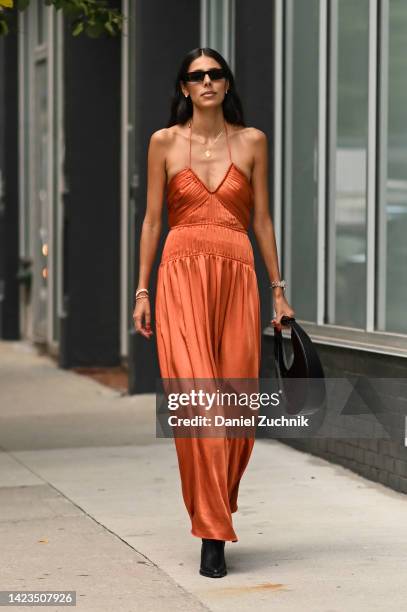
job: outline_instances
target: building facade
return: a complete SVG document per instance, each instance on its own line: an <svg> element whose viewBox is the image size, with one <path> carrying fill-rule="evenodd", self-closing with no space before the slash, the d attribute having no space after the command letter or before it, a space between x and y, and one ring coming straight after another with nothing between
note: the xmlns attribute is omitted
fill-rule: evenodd
<svg viewBox="0 0 407 612"><path fill-rule="evenodd" d="M73 36L62 16L39 0L34 0L20 17L18 33L0 41L2 96L0 157L1 187L0 317L2 338L23 338L43 346L57 357L61 367L128 364L130 393L154 392L158 368L155 344L134 333L132 316L139 261L138 246L146 199L146 152L151 133L167 123L174 77L183 54L197 46L212 46L223 54L233 69L248 123L262 129L269 138L269 194L282 275L288 282L287 294L297 319L317 345L327 376L405 377L407 370L407 321L404 315L407 287L406 245L407 223L407 6L404 0L237 0L117 1L126 17L123 37L94 40ZM366 439L286 440L293 445L337 461L373 479L407 493L407 455L402 441L370 439L367 431ZM252 233L261 300L264 343L262 375L268 376L271 361L272 308L268 277ZM150 284L153 303L159 252Z"/></svg>

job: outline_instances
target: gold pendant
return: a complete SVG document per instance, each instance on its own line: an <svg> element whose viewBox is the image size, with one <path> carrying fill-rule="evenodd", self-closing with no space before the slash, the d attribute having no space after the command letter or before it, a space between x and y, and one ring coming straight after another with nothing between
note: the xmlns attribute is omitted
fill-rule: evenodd
<svg viewBox="0 0 407 612"><path fill-rule="evenodd" d="M205 155L208 159L211 155L211 154L210 150L206 150L205 153Z"/></svg>

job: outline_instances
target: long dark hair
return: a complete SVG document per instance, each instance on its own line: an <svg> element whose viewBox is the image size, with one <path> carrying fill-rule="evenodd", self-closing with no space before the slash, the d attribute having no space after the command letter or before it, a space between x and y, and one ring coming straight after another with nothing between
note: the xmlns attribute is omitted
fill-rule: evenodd
<svg viewBox="0 0 407 612"><path fill-rule="evenodd" d="M170 127L177 124L183 124L193 115L193 106L190 96L185 97L182 91L180 84L183 80L191 62L202 55L214 58L220 65L224 71L227 79L229 83L228 92L222 103L224 117L230 123L246 127L242 105L239 97L236 91L234 77L229 66L221 54L211 48L206 47L204 48L196 48L187 53L181 63L174 85L174 91L171 104L170 118L166 127Z"/></svg>

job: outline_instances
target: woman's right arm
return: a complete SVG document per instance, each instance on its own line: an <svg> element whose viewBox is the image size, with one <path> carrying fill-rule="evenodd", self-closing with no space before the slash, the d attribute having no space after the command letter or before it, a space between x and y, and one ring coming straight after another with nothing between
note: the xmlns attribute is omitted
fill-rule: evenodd
<svg viewBox="0 0 407 612"><path fill-rule="evenodd" d="M148 150L147 189L147 198L146 211L142 226L140 241L140 258L138 283L137 288L149 288L149 281L162 229L162 216L163 196L166 180L166 159L167 129L162 129L153 133L150 139ZM133 315L136 332L148 338L152 336L150 298L143 293L141 298L136 300Z"/></svg>

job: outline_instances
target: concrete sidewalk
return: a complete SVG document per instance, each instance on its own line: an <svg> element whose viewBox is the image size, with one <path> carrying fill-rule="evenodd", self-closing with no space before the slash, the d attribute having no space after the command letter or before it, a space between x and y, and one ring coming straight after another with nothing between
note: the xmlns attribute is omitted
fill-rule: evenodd
<svg viewBox="0 0 407 612"><path fill-rule="evenodd" d="M0 343L0 532L2 559L0 590L76 590L78 609L98 612L184 610L290 611L325 612L397 611L407 609L407 545L406 496L363 478L342 467L298 451L276 441L257 440L240 488L239 509L233 519L239 542L226 544L228 575L217 581L198 574L201 540L190 534L190 523L182 498L174 441L155 438L155 395L129 397L77 374L57 368L51 359L39 355L25 343Z"/></svg>

